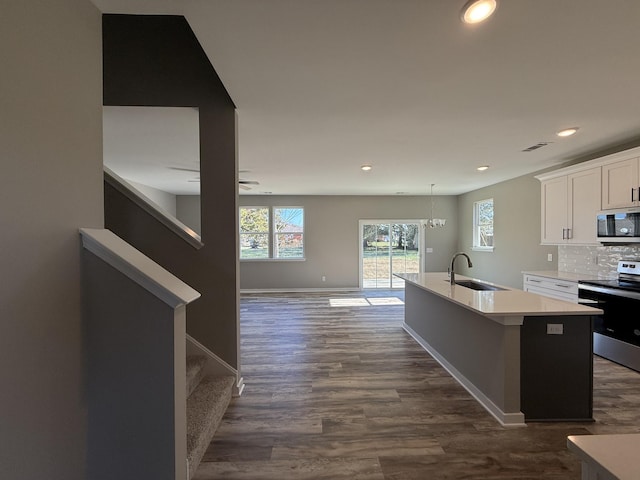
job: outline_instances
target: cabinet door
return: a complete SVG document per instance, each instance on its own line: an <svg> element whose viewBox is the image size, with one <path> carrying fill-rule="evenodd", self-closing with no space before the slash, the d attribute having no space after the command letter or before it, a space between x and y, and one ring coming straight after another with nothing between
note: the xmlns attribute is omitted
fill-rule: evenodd
<svg viewBox="0 0 640 480"><path fill-rule="evenodd" d="M552 244L566 243L567 213L567 203L568 199L567 190L567 177L563 176L542 182L541 187L541 199L542 205L541 214L541 243Z"/></svg>
<svg viewBox="0 0 640 480"><path fill-rule="evenodd" d="M639 195L638 188L638 158L626 160L602 166L602 209L609 209L634 206L638 204L637 200ZM633 193L633 199L637 201L632 201L632 192Z"/></svg>
<svg viewBox="0 0 640 480"><path fill-rule="evenodd" d="M600 193L601 183L601 168L598 167L569 175L568 180L569 199L568 206L568 228L570 229L567 236L569 243L590 244L597 244L596 218L596 214L601 208L601 197Z"/></svg>

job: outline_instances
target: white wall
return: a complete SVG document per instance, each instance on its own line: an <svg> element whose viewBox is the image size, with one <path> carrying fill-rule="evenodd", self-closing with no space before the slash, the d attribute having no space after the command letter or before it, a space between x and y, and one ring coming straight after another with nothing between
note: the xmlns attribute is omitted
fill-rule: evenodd
<svg viewBox="0 0 640 480"><path fill-rule="evenodd" d="M421 196L240 196L240 206L302 206L305 210L305 261L240 261L240 289L348 288L359 288L359 219L423 219L429 216L430 208L429 197ZM428 230L428 246L433 248L433 253L427 255L427 271L445 271L456 248L457 228L456 216L457 197L436 197L436 217L448 218L445 228ZM322 282L321 276L326 276L326 282Z"/></svg>
<svg viewBox="0 0 640 480"><path fill-rule="evenodd" d="M172 216L177 217L176 212L176 195L152 187L128 180L125 180L162 208L164 210L172 215Z"/></svg>
<svg viewBox="0 0 640 480"><path fill-rule="evenodd" d="M0 178L0 339L0 478L16 480L29 479L76 480L85 479L86 407L84 385L85 352L83 348L79 227L103 227L102 183L102 111L101 16L89 0L58 0L54 2L23 0L3 2L0 17L0 57L2 61L0 79L0 160L2 167Z"/></svg>
<svg viewBox="0 0 640 480"><path fill-rule="evenodd" d="M201 214L200 195L179 195L176 199L176 218L186 225L187 225L200 235L201 235Z"/></svg>

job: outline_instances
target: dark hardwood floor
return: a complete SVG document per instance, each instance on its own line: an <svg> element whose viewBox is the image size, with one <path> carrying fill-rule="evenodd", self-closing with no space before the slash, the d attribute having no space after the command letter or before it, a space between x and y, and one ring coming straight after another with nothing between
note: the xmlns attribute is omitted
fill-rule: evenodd
<svg viewBox="0 0 640 480"><path fill-rule="evenodd" d="M195 476L196 480L224 479L351 479L393 480L408 479L580 479L580 462L566 449L566 436L575 434L640 432L640 374L595 356L594 363L594 423L531 423L524 427L502 427L465 390L402 329L403 305L393 305L394 298L403 298L403 290L347 293L243 295L241 302L242 370L246 386L243 396L233 400Z"/></svg>

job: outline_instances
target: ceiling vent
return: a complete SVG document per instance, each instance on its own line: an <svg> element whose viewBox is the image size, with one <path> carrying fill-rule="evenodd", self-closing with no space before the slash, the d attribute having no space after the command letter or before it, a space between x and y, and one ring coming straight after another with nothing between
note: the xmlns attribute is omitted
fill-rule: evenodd
<svg viewBox="0 0 640 480"><path fill-rule="evenodd" d="M530 152L538 149L548 145L554 142L540 142L527 148L521 151L524 152Z"/></svg>

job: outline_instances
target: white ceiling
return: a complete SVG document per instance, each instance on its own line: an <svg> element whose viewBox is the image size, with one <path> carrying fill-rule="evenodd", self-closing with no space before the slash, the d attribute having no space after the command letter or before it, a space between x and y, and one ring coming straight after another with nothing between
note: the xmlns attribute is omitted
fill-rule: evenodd
<svg viewBox="0 0 640 480"><path fill-rule="evenodd" d="M640 139L640 0L501 0L495 15L485 24L469 28L458 20L464 0L93 0L104 13L155 13L184 14L238 108L240 169L250 171L242 176L261 183L248 193L298 194L429 194L429 184L435 183L435 194L458 194L580 157L620 144ZM575 136L561 139L553 133L570 125L581 127ZM544 140L554 143L526 154L521 150ZM474 168L485 163L492 168L480 174ZM364 174L359 166L372 163L373 171Z"/></svg>
<svg viewBox="0 0 640 480"><path fill-rule="evenodd" d="M103 111L103 154L104 164L122 178L178 195L199 195L199 114L197 109L186 107L134 107L104 106Z"/></svg>

